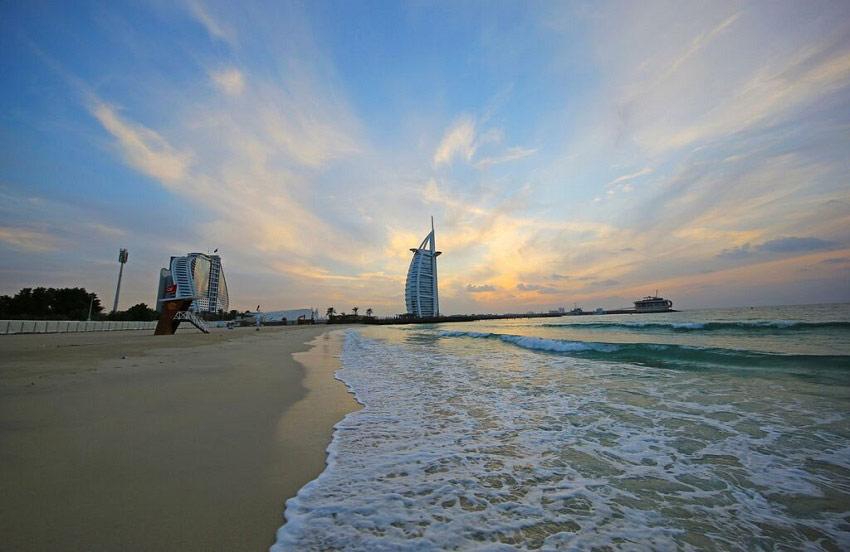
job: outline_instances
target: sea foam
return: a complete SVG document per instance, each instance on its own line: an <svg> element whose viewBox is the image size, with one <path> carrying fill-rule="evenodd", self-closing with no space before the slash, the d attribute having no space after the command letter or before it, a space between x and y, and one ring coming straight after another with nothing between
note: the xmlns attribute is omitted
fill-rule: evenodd
<svg viewBox="0 0 850 552"><path fill-rule="evenodd" d="M389 328L347 333L339 375L365 407L338 423L330 446L327 470L287 502L286 519L273 550L372 550L501 549L584 550L601 546L614 550L722 548L732 550L770 549L780 546L796 549L849 548L850 538L843 512L828 505L847 504L850 462L844 417L835 417L835 401L802 402L780 383L723 377L701 378L693 374L555 355L541 355L525 348L495 348L504 339L453 340L427 334L398 338Z"/></svg>

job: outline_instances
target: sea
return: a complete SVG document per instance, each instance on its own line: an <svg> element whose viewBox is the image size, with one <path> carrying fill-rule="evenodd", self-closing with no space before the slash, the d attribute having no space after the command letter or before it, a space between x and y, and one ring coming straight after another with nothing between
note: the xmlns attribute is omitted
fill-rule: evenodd
<svg viewBox="0 0 850 552"><path fill-rule="evenodd" d="M659 314L571 316L422 325L364 327L347 330L338 375L364 407L336 424L325 471L286 503L285 521L271 550L743 550L850 550L850 304L700 310Z"/></svg>

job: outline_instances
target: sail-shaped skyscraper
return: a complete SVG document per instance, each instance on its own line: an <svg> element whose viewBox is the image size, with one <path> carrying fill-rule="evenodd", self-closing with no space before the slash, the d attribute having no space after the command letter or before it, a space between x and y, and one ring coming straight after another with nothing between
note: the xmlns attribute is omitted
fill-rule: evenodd
<svg viewBox="0 0 850 552"><path fill-rule="evenodd" d="M417 317L430 317L439 315L439 307L436 257L442 253L435 250L435 235L433 217L431 217L432 230L424 239L418 248L410 248L413 254L408 273L405 288L405 296L407 313Z"/></svg>

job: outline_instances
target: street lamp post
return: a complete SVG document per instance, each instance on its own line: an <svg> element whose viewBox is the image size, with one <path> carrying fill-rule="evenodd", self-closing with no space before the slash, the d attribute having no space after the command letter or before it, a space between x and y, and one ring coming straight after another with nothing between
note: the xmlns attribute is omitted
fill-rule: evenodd
<svg viewBox="0 0 850 552"><path fill-rule="evenodd" d="M125 248L120 248L118 259L120 264L119 275L113 308L112 312L116 313L117 311L119 299L121 283L123 272L123 265L127 262L128 258L128 250Z"/></svg>

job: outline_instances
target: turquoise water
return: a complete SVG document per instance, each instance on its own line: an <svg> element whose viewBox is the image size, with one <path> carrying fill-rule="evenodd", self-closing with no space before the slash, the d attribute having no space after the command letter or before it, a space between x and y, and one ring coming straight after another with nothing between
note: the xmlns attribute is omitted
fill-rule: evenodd
<svg viewBox="0 0 850 552"><path fill-rule="evenodd" d="M366 407L337 424L326 471L287 503L287 523L279 532L276 550L319 549L400 550L458 549L599 550L850 550L850 305L710 310L649 315L585 316L412 326L376 327L348 331L338 375Z"/></svg>

